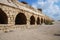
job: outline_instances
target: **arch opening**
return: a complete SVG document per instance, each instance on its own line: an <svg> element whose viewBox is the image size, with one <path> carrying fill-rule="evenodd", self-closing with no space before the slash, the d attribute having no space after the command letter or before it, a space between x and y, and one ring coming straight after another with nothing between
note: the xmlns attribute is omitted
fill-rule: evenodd
<svg viewBox="0 0 60 40"><path fill-rule="evenodd" d="M40 24L40 20L38 16L37 21L37 25L39 25Z"/></svg>
<svg viewBox="0 0 60 40"><path fill-rule="evenodd" d="M22 25L27 24L27 18L26 17L23 13L19 13L16 17L15 21L15 25Z"/></svg>
<svg viewBox="0 0 60 40"><path fill-rule="evenodd" d="M41 24L43 24L43 18L41 18Z"/></svg>
<svg viewBox="0 0 60 40"><path fill-rule="evenodd" d="M32 16L30 18L30 24L33 25L35 24L35 18L36 17Z"/></svg>
<svg viewBox="0 0 60 40"><path fill-rule="evenodd" d="M0 24L8 24L8 18L5 12L1 9L0 10Z"/></svg>

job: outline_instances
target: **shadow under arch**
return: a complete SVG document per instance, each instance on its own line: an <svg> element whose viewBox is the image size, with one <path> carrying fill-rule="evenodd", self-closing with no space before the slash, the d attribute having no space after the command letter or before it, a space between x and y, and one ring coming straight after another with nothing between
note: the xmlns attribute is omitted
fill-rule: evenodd
<svg viewBox="0 0 60 40"><path fill-rule="evenodd" d="M8 18L5 12L0 8L0 24L8 24Z"/></svg>
<svg viewBox="0 0 60 40"><path fill-rule="evenodd" d="M16 17L15 21L15 25L22 25L27 24L27 18L26 17L23 13L19 13Z"/></svg>
<svg viewBox="0 0 60 40"><path fill-rule="evenodd" d="M30 25L34 25L35 23L35 17L32 15L30 18Z"/></svg>
<svg viewBox="0 0 60 40"><path fill-rule="evenodd" d="M40 20L38 16L37 21L37 25L39 25L40 24Z"/></svg>

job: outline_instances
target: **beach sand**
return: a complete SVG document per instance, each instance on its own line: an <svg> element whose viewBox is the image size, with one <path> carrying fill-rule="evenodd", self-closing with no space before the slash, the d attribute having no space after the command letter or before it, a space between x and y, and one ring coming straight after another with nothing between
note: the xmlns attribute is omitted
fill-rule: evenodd
<svg viewBox="0 0 60 40"><path fill-rule="evenodd" d="M5 33L1 31L0 32L0 40L60 40L60 22L55 22L55 24L53 25L40 25L40 26L36 28L26 29L23 30L22 28L22 30L18 29L16 29L11 32Z"/></svg>

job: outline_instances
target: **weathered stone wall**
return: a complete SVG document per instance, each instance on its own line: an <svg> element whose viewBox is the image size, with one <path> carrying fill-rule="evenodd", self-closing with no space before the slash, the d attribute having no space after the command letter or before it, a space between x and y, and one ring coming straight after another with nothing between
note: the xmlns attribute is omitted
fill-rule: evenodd
<svg viewBox="0 0 60 40"><path fill-rule="evenodd" d="M44 22L44 19L49 20L44 16L40 15L32 13L33 12L25 11L27 10L17 8L3 4L0 4L0 9L2 9L6 14L8 18L8 24L0 24L0 29L5 30L9 30L17 28L22 28L20 29L24 28L23 29L27 28L36 27L37 25L37 19L39 16L40 22L39 26L41 23L42 20ZM22 13L26 16L27 20L27 24L23 25L15 25L15 21L16 17L19 13ZM33 16L34 16L35 20L35 24L34 25L30 25L30 17ZM42 18L43 20L40 19Z"/></svg>

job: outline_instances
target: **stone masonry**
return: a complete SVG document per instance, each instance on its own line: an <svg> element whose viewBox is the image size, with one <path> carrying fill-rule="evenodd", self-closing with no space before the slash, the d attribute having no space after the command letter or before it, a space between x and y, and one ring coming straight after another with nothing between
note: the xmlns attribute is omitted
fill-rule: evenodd
<svg viewBox="0 0 60 40"><path fill-rule="evenodd" d="M4 31L8 30L6 31L12 30L16 28L22 28L20 29L25 28L23 29L28 28L35 27L39 25L44 24L45 20L50 21L52 20L47 16L42 13L43 12L37 9L35 9L27 4L22 3L16 0L0 0L0 30L6 30Z"/></svg>

